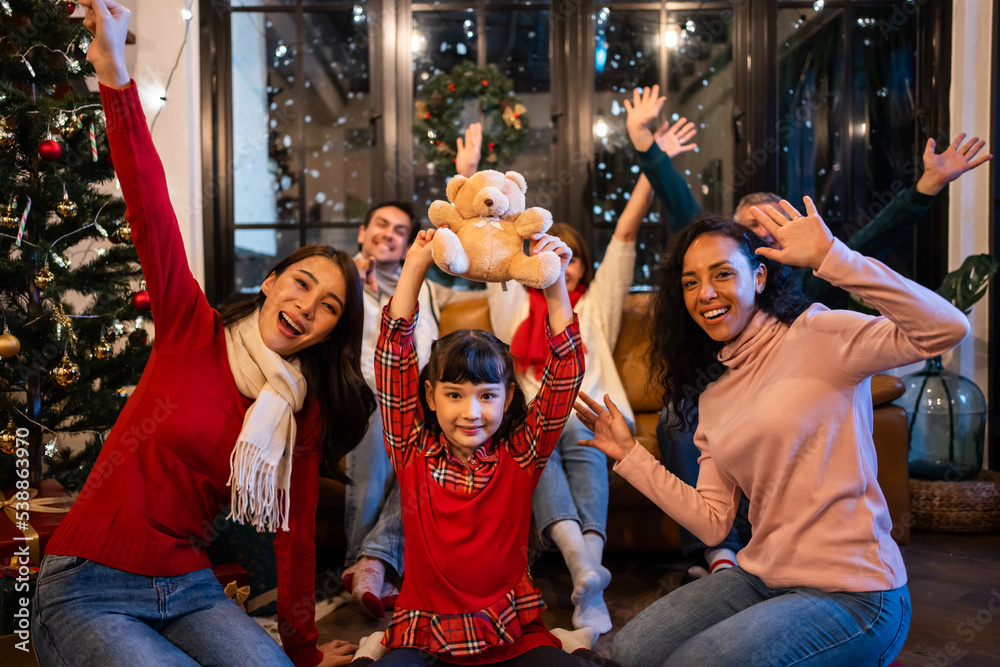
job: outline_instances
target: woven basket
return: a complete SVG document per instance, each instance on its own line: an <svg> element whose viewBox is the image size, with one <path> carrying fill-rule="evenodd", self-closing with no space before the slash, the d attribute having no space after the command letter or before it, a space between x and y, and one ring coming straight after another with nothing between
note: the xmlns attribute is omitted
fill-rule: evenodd
<svg viewBox="0 0 1000 667"><path fill-rule="evenodd" d="M941 532L976 532L1000 530L1000 472L983 470L972 480L956 482L930 481L910 479L909 484L911 498L910 509L914 519L913 528Z"/></svg>

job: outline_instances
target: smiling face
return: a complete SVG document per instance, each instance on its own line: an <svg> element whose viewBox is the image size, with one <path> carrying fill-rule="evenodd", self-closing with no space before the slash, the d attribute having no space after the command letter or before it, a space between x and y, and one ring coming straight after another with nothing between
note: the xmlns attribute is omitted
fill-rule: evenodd
<svg viewBox="0 0 1000 667"><path fill-rule="evenodd" d="M763 265L752 266L741 247L734 239L714 234L703 234L690 243L684 255L681 282L681 288L687 310L696 323L715 341L729 342L739 335L756 312L756 296L765 287L766 269Z"/></svg>
<svg viewBox="0 0 1000 667"><path fill-rule="evenodd" d="M434 411L439 426L455 454L466 458L472 454L496 432L513 397L513 386L504 388L503 384L463 382L456 383L440 381L433 384L426 380L425 389L428 406Z"/></svg>
<svg viewBox="0 0 1000 667"><path fill-rule="evenodd" d="M388 271L396 269L405 256L408 247L411 230L411 219L405 212L394 206L384 206L373 211L368 223L360 228L358 238L363 258L375 257L377 268Z"/></svg>
<svg viewBox="0 0 1000 667"><path fill-rule="evenodd" d="M742 207L737 210L734 216L735 220L749 229L759 236L765 245L773 248L777 246L776 240L764 226L752 215L751 210L752 206L747 205ZM776 202L758 204L757 207L763 209L769 205L773 206L777 208Z"/></svg>
<svg viewBox="0 0 1000 667"><path fill-rule="evenodd" d="M332 260L322 256L311 256L291 265L279 275L272 273L264 282L261 288L266 298L260 309L259 326L262 339L269 349L284 356L288 356L324 340L330 335L343 313L346 296L346 283L340 269Z"/></svg>
<svg viewBox="0 0 1000 667"><path fill-rule="evenodd" d="M567 291L571 292L577 288L585 272L585 268L582 260L578 257L574 256L570 261L565 270L565 279Z"/></svg>

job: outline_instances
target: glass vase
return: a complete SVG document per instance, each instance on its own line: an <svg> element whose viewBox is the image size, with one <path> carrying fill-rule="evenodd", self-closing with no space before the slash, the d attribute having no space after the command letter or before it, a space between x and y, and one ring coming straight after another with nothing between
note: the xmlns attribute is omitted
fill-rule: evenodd
<svg viewBox="0 0 1000 667"><path fill-rule="evenodd" d="M940 356L928 360L923 370L902 378L907 390L897 402L907 413L910 440L909 455L910 476L917 479L955 481L968 479L978 474L982 467L986 417L986 403L982 391L971 380L943 368Z"/></svg>

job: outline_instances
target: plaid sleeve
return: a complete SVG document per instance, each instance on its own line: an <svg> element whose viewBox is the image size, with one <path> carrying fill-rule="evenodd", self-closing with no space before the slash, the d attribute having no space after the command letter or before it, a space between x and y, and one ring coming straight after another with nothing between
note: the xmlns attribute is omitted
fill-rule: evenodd
<svg viewBox="0 0 1000 667"><path fill-rule="evenodd" d="M581 340L578 320L574 316L574 321L555 337L549 337L550 353L543 373L541 386L537 395L528 406L528 413L524 427L515 432L508 450L523 469L536 474L540 472L551 454L572 411L585 371L583 344Z"/></svg>
<svg viewBox="0 0 1000 667"><path fill-rule="evenodd" d="M419 368L413 341L413 331L419 311L419 304L409 319L393 319L388 315L391 300L383 310L381 327L374 360L377 395L382 418L384 444L395 471L401 471L408 463L420 430L418 424L422 419L418 393L418 382Z"/></svg>

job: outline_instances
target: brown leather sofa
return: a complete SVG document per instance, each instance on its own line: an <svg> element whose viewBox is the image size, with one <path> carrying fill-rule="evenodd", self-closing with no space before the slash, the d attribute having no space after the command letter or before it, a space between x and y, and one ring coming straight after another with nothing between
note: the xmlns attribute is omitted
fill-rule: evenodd
<svg viewBox="0 0 1000 667"><path fill-rule="evenodd" d="M908 543L910 526L908 466L908 424L904 410L891 402L905 391L899 378L878 374L872 381L873 402L875 406L873 436L877 451L879 483L886 497L893 524L893 537L901 545ZM636 440L659 458L655 431L662 405L661 392L652 382L644 359L648 344L650 294L634 293L626 298L621 332L613 355L636 419ZM680 546L678 525L629 484L612 473L608 523L608 550L678 550ZM336 540L343 549L343 486L325 479L321 487L317 536L318 546L337 547ZM441 336L463 327L491 330L487 300L483 298L459 302L442 309L440 321Z"/></svg>

